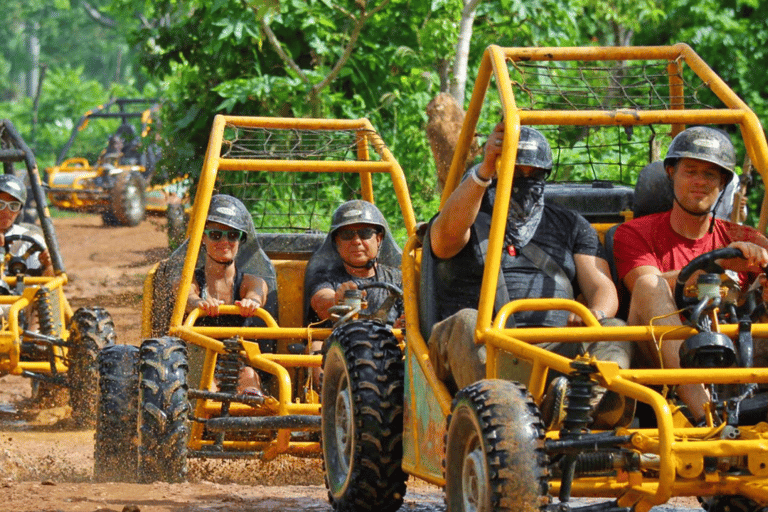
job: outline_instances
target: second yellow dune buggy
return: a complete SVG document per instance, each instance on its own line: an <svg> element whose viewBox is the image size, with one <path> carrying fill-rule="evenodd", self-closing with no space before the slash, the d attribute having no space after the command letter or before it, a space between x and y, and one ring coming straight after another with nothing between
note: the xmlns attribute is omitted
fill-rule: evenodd
<svg viewBox="0 0 768 512"><path fill-rule="evenodd" d="M310 324L304 278L316 271L318 255L333 248L326 236L333 211L344 201L356 198L399 205L401 215L389 222L406 237L415 231L415 221L403 172L368 120L287 119L216 116L191 215L189 239L147 276L144 294L143 337L141 347L119 347L102 354L100 412L95 445L95 473L98 478L178 481L185 478L188 458L247 459L270 460L281 454L320 457L320 405L315 374L323 356L311 352L312 342L325 340L331 328ZM251 213L254 224L238 254L237 268L266 279L270 296L258 316L260 323L252 326L225 327L201 326L200 310L184 313L194 269L202 262L200 244L212 194L229 194L241 200ZM237 374L244 364L258 370L267 396L257 397L237 394ZM383 244L379 260L399 267L402 250L390 233ZM221 313L238 316L238 306L222 306ZM387 330L401 340L401 330Z"/></svg>

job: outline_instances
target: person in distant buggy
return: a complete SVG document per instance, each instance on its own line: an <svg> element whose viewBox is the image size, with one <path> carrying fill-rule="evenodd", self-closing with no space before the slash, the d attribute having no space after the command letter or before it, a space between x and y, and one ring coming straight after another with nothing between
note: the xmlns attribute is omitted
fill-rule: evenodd
<svg viewBox="0 0 768 512"><path fill-rule="evenodd" d="M10 250L10 256L23 257L27 269L26 274L35 275L53 276L54 272L50 254L40 233L16 222L23 208L27 198L27 190L23 180L12 174L1 174L0 179L0 247L4 247L3 254L8 256L6 251ZM36 251L33 243L24 240L20 237L29 237L37 242L37 248L42 248L42 251ZM3 265L4 275L8 275L8 269ZM6 248L6 241L10 241L10 246Z"/></svg>

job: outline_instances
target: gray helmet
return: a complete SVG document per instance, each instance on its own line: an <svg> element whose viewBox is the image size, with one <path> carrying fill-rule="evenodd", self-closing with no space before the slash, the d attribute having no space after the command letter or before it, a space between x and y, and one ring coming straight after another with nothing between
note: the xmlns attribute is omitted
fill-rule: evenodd
<svg viewBox="0 0 768 512"><path fill-rule="evenodd" d="M250 224L250 214L244 204L238 198L223 194L217 194L212 197L209 207L208 214L206 221L219 223L241 231L247 236Z"/></svg>
<svg viewBox="0 0 768 512"><path fill-rule="evenodd" d="M553 163L551 148L547 140L538 130L525 126L521 126L515 165L522 165L535 167L551 171Z"/></svg>
<svg viewBox="0 0 768 512"><path fill-rule="evenodd" d="M703 126L696 126L687 129L678 134L672 141L669 147L664 162L665 167L674 165L679 158L691 158L716 164L726 177L726 182L733 179L735 164L735 153L733 145L728 135L724 132L714 128Z"/></svg>
<svg viewBox="0 0 768 512"><path fill-rule="evenodd" d="M373 225L377 227L383 234L387 228L387 224L380 210L374 204L361 200L352 200L344 203L335 210L332 216L330 232L331 236L334 236L337 230L344 226L361 223Z"/></svg>
<svg viewBox="0 0 768 512"><path fill-rule="evenodd" d="M27 192L24 182L18 176L11 174L0 174L0 192L4 192L12 196L20 201L22 205L26 202Z"/></svg>

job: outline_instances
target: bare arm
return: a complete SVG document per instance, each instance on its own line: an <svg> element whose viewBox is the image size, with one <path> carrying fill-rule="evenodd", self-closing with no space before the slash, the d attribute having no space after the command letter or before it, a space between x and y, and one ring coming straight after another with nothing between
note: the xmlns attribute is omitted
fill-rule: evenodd
<svg viewBox="0 0 768 512"><path fill-rule="evenodd" d="M575 253L574 258L578 284L587 302L587 306L599 320L605 317L614 317L618 309L618 297L616 289L610 276L610 270L606 261L599 257Z"/></svg>
<svg viewBox="0 0 768 512"><path fill-rule="evenodd" d="M438 258L445 259L455 256L468 243L470 236L470 229L476 218L479 211L483 195L486 188L481 186L471 179L464 179L451 194L440 212L432 224L430 240L432 251ZM502 145L495 143L503 138L503 123L498 123L485 146L485 154L484 159L477 171L478 175L481 179L491 179L495 174L495 163L501 153Z"/></svg>
<svg viewBox="0 0 768 512"><path fill-rule="evenodd" d="M210 297L206 300L202 299L200 287L197 282L193 279L188 296L185 310L188 313L197 308L199 308L205 312L209 316L217 316L219 305L224 302Z"/></svg>
<svg viewBox="0 0 768 512"><path fill-rule="evenodd" d="M249 274L244 274L240 289L241 300L235 302L240 308L241 315L247 317L256 315L256 310L263 306L266 300L268 293L268 288L266 283L262 278Z"/></svg>
<svg viewBox="0 0 768 512"><path fill-rule="evenodd" d="M347 281L339 286L335 291L331 288L322 288L315 293L310 300L310 304L313 310L317 313L318 317L322 320L329 318L329 309L338 303L343 299L345 291L349 289L357 289L357 284L353 281Z"/></svg>

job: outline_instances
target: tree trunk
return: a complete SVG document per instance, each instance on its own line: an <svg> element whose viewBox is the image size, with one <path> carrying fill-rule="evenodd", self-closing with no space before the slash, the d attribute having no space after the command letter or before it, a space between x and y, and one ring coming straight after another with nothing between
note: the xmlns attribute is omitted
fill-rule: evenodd
<svg viewBox="0 0 768 512"><path fill-rule="evenodd" d="M429 103L426 109L428 120L426 131L436 165L439 191L442 191L448 174L456 145L464 119L465 113L453 96L447 93L440 93ZM476 140L474 140L466 164L474 160L480 150Z"/></svg>
<svg viewBox="0 0 768 512"><path fill-rule="evenodd" d="M480 0L464 0L464 6L460 23L460 27L456 53L454 64L454 76L452 81L451 92L452 96L458 101L460 105L463 105L467 78L467 65L475 15L477 6Z"/></svg>

